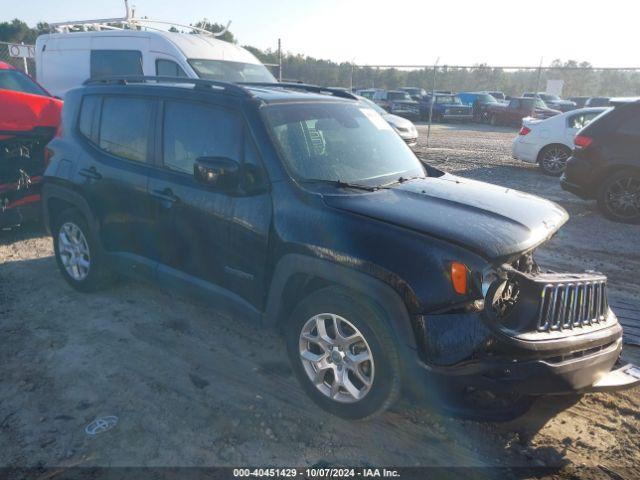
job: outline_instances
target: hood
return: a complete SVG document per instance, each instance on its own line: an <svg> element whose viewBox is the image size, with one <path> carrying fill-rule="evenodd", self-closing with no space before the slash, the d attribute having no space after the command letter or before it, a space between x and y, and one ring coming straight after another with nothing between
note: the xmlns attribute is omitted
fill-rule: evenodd
<svg viewBox="0 0 640 480"><path fill-rule="evenodd" d="M415 128L414 124L410 121L402 117L396 115L390 114L386 114L382 116L392 127L411 130L411 129Z"/></svg>
<svg viewBox="0 0 640 480"><path fill-rule="evenodd" d="M11 132L19 133L32 130L37 127L51 127L56 128L60 122L60 116L63 102L52 97L30 94L9 90L0 90L0 112L4 112L0 117L0 132L6 135Z"/></svg>
<svg viewBox="0 0 640 480"><path fill-rule="evenodd" d="M386 189L370 193L361 193L350 195L324 195L325 201L329 206L362 215L417 231L461 246L492 260L503 259L532 248L545 241L568 220L568 213L555 203L520 191L445 174L439 177L431 177L411 181Z"/></svg>

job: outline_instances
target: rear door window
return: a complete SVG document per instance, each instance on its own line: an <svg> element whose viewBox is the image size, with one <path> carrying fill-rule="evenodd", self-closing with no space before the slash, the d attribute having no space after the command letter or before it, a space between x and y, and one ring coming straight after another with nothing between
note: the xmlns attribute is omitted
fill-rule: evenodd
<svg viewBox="0 0 640 480"><path fill-rule="evenodd" d="M569 125L569 128L576 129L581 129L588 125L594 118L603 112L589 112L587 113L583 113L571 116L568 121Z"/></svg>
<svg viewBox="0 0 640 480"><path fill-rule="evenodd" d="M187 77L187 76L183 69L175 62L171 60L161 59L156 59L156 74L159 76L182 77Z"/></svg>
<svg viewBox="0 0 640 480"><path fill-rule="evenodd" d="M165 167L172 170L193 175L193 166L196 159L200 157L225 157L233 160L240 161L242 146L242 124L240 116L233 111L227 108L176 101L166 101L164 108L163 133L163 158Z"/></svg>
<svg viewBox="0 0 640 480"><path fill-rule="evenodd" d="M143 75L142 62L142 55L140 51L128 50L93 50L91 53L91 78L95 78L118 75Z"/></svg>
<svg viewBox="0 0 640 480"><path fill-rule="evenodd" d="M139 162L147 162L150 142L152 119L154 108L154 100L125 96L121 97L106 97L103 101L100 126L99 141L99 148L113 155L129 160Z"/></svg>

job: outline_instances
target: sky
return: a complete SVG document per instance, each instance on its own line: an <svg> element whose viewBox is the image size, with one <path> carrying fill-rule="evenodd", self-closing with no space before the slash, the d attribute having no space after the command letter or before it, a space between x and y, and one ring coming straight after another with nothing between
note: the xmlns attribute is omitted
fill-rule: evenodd
<svg viewBox="0 0 640 480"><path fill-rule="evenodd" d="M438 57L441 65L471 65L481 63L493 65L536 66L542 61L545 66L555 59L586 61L597 67L639 67L637 22L640 12L640 3L636 0L553 0L518 1L514 0L442 0L438 1L416 0L326 0L318 1L296 0L129 0L136 8L136 15L188 24L204 18L219 23L232 22L230 29L242 45L252 45L262 49L276 48L278 38L282 39L283 50L341 62L353 62L357 64L432 65ZM29 0L22 2L2 0L0 21L19 18L34 26L38 21L52 22L124 16L124 0L63 0L62 4L51 0Z"/></svg>

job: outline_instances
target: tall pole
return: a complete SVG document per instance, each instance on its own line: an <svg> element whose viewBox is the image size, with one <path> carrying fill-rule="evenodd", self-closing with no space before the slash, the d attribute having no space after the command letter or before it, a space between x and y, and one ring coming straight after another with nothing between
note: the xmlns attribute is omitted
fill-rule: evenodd
<svg viewBox="0 0 640 480"><path fill-rule="evenodd" d="M281 83L282 79L282 53L281 40L279 37L278 42L278 79Z"/></svg>
<svg viewBox="0 0 640 480"><path fill-rule="evenodd" d="M541 77L542 67L543 61L543 57L541 57L540 63L539 65L536 83L533 106L532 107L531 115L533 116L535 112L535 106L536 102L539 97L539 88Z"/></svg>
<svg viewBox="0 0 640 480"><path fill-rule="evenodd" d="M432 92L430 102L429 111L428 126L426 144L427 148L429 147L430 133L432 121L432 117L433 107L435 99L436 77L436 72L439 61L439 57L438 57L433 67L433 73Z"/></svg>

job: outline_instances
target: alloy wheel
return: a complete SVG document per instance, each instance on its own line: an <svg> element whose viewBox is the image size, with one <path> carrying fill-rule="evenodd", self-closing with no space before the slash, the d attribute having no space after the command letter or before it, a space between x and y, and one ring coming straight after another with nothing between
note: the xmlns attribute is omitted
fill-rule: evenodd
<svg viewBox="0 0 640 480"><path fill-rule="evenodd" d="M374 379L374 361L372 352L363 334L350 322L341 316L329 313L322 313L314 316L307 321L301 331L299 338L299 352L301 361L308 378L322 394L331 399L341 403L353 403L361 400L370 392Z"/></svg>
<svg viewBox="0 0 640 480"><path fill-rule="evenodd" d="M544 169L551 173L556 174L562 173L565 167L567 161L569 157L569 154L566 150L559 147L552 147L545 151L541 160L542 165Z"/></svg>
<svg viewBox="0 0 640 480"><path fill-rule="evenodd" d="M605 194L605 201L608 208L615 215L622 219L637 219L640 215L640 177L629 176L625 178L621 178L610 185Z"/></svg>
<svg viewBox="0 0 640 480"><path fill-rule="evenodd" d="M60 259L66 271L71 278L77 281L82 281L88 276L90 267L90 252L88 243L81 229L74 222L66 222L61 226L58 236L58 247Z"/></svg>

